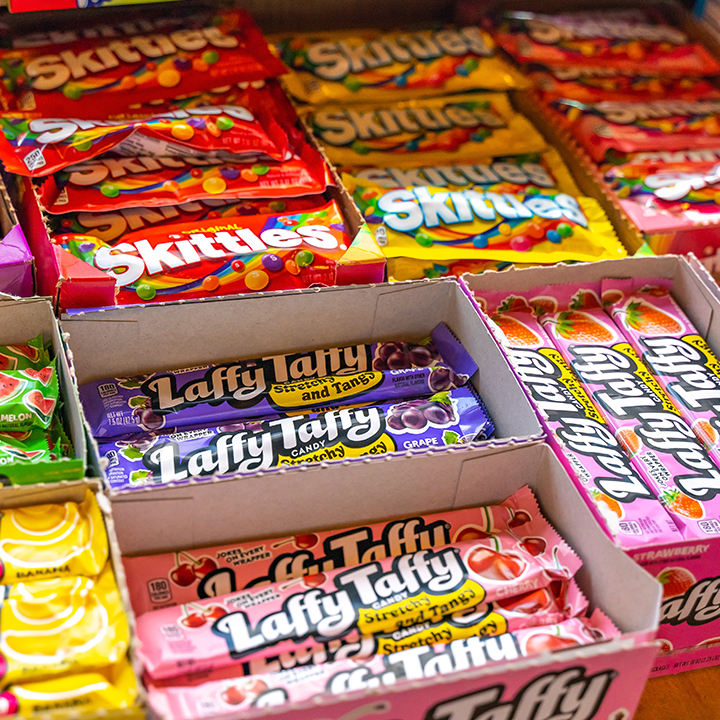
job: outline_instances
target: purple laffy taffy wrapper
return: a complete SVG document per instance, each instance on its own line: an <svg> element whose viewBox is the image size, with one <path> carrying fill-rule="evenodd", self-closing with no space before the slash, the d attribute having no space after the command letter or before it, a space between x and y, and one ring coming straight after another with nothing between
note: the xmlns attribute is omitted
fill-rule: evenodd
<svg viewBox="0 0 720 720"><path fill-rule="evenodd" d="M125 378L106 379L85 384L79 390L84 410L94 436L98 438L114 438L133 433L203 425L218 425L226 422L357 403L374 403L441 392L464 385L478 366L444 324L440 324L432 331L431 340L418 345L399 341L358 345L288 354Z"/></svg>
<svg viewBox="0 0 720 720"><path fill-rule="evenodd" d="M423 398L406 399L399 402L342 408L316 413L280 416L218 427L191 429L169 434L143 434L105 444L100 447L100 453L107 461L106 476L109 486L116 490L171 483L184 483L191 479L252 473L277 467L312 462L321 462L416 449L436 448L487 439L494 433L494 426L482 402L471 385Z"/></svg>

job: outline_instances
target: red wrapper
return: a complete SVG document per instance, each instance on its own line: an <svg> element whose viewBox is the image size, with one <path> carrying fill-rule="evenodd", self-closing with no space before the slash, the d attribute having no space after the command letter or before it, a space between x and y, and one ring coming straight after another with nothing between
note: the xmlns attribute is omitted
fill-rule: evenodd
<svg viewBox="0 0 720 720"><path fill-rule="evenodd" d="M93 37L75 38L70 42L16 48L0 52L0 66L4 71L4 82L0 87L0 99L7 112L36 112L46 117L97 117L98 111L107 114L124 111L130 104L201 92L210 87L243 81L257 81L282 74L286 68L269 50L264 38L244 10L203 11L187 19L186 24L170 26L156 33L133 33L137 28L128 25L129 33L120 26L110 38L100 31Z"/></svg>
<svg viewBox="0 0 720 720"><path fill-rule="evenodd" d="M124 157L111 153L69 167L44 180L40 189L40 201L46 211L52 214L87 211L100 212L139 207L149 208L188 203L209 198L221 200L277 199L322 193L328 186L330 178L322 156L306 144L301 154L283 162L261 161L254 163L220 162L208 163L204 158L182 157Z"/></svg>
<svg viewBox="0 0 720 720"><path fill-rule="evenodd" d="M0 158L8 171L27 176L43 176L97 156L112 149L124 156L191 156L233 161L251 161L257 159L287 160L289 153L289 142L286 134L269 113L260 109L253 112L239 106L218 107L181 110L144 119L127 121L85 120L62 118L38 118L27 120L16 117L0 117Z"/></svg>

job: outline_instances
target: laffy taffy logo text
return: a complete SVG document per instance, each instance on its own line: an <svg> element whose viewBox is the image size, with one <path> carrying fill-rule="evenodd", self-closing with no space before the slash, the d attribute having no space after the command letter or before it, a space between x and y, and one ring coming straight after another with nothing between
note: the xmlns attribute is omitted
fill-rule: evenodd
<svg viewBox="0 0 720 720"><path fill-rule="evenodd" d="M431 192L430 188L416 187L411 189L397 189L383 194L376 205L383 216L383 223L393 230L401 232L413 231L423 226L427 228L473 222L476 218L482 221L495 221L499 218L514 220L529 220L535 217L556 220L565 218L583 227L588 228L588 221L574 197L560 193L551 198L544 196L533 196L525 198L508 193L481 192L474 190L466 190L459 192Z"/></svg>
<svg viewBox="0 0 720 720"><path fill-rule="evenodd" d="M178 444L171 439L152 446L143 455L142 462L158 482L163 483L179 481L194 477L254 472L281 465L294 464L313 459L340 459L352 454L366 454L372 451L377 443L383 443L385 452L396 450L395 443L385 433L386 425L385 416L381 408L371 406L366 408L347 408L321 413L312 419L305 416L281 418L262 422L258 431L251 431L243 428L233 432L222 432L211 439L210 443L181 457Z"/></svg>
<svg viewBox="0 0 720 720"><path fill-rule="evenodd" d="M613 670L607 670L588 676L585 667L580 666L541 675L523 687L514 695L504 700L505 686L497 685L435 704L426 714L424 720L513 720L589 720L595 717L617 673Z"/></svg>
<svg viewBox="0 0 720 720"><path fill-rule="evenodd" d="M311 44L307 50L307 63L314 74L326 80L339 80L351 73L360 73L366 70L387 67L397 63L410 63L416 60L429 61L448 56L457 57L471 53L480 56L491 56L494 52L478 28L471 26L459 29L448 28L433 32L385 35L379 37L369 42L357 45L345 41L331 42L327 41Z"/></svg>
<svg viewBox="0 0 720 720"><path fill-rule="evenodd" d="M303 640L309 638L325 640L344 635L357 625L363 636L389 632L420 621L436 621L452 613L480 604L486 595L484 589L475 582L469 581L457 548L447 547L438 551L423 551L395 558L390 569L384 570L380 563L369 563L335 575L332 582L337 589L327 592L323 587L292 595L284 601L281 609L261 617L254 623L243 610L226 614L214 623L212 631L226 641L232 659L240 659L260 648L271 647L286 640Z"/></svg>
<svg viewBox="0 0 720 720"><path fill-rule="evenodd" d="M606 472L605 476L593 477L593 483L603 492L622 503L630 503L640 497L649 498L653 495L632 467L627 456L607 426L595 412L588 399L586 405L569 389L574 384L569 373L564 372L564 362L558 352L547 349L542 352L515 348L511 352L517 369L525 385L530 391L535 402L551 423L560 423L555 433L570 451L593 458ZM575 387L577 394L585 400L585 393Z"/></svg>
<svg viewBox="0 0 720 720"><path fill-rule="evenodd" d="M716 620L720 618L720 577L709 577L697 582L685 591L682 595L669 598L663 601L661 612L661 624L679 625L684 623L691 626L703 625Z"/></svg>
<svg viewBox="0 0 720 720"><path fill-rule="evenodd" d="M694 433L669 402L662 391L639 361L629 345L622 343L612 347L572 345L569 350L574 359L571 365L583 382L596 387L592 394L593 399L610 415L621 420L632 419L638 423L634 430L649 450L664 455L671 455L688 473L674 475L673 481L685 494L695 499L708 501L720 492L720 473L696 439ZM667 483L669 470L660 464L658 456L651 458L641 454L641 458L652 468L651 472L661 486Z"/></svg>

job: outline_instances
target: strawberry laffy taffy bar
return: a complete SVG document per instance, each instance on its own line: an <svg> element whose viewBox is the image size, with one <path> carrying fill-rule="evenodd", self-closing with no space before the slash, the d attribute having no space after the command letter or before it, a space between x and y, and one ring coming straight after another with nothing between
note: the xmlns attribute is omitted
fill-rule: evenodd
<svg viewBox="0 0 720 720"><path fill-rule="evenodd" d="M374 639L372 652L394 652L406 648L480 635L495 635L533 625L558 623L566 618L566 606L573 606L572 614L583 611L587 603L570 579L580 566L580 560L545 520L533 531L535 542L529 545L520 528L504 530L483 539L462 541L436 548L317 574L300 582L274 583L193 604L146 613L138 620L138 636L142 644L140 652L152 680L174 677L193 669L220 668L286 652L309 649L321 643L357 636ZM527 492L521 508L530 517L540 516L532 494Z"/></svg>
<svg viewBox="0 0 720 720"><path fill-rule="evenodd" d="M544 314L540 320L563 357L577 375L587 393L593 398L609 426L628 453L636 470L663 502L686 540L720 533L720 472L681 415L623 335L600 306L598 282L585 286L553 286L537 292L553 300L557 311ZM687 511L687 504L697 504L702 508L702 520Z"/></svg>
<svg viewBox="0 0 720 720"><path fill-rule="evenodd" d="M498 292L478 294L477 298L501 333L506 348L521 378L544 417L550 431L550 441L567 460L576 478L579 489L586 495L602 524L622 547L628 548L677 540L679 531L653 491L633 467L628 456L600 412L536 318L531 303L547 303L548 298L536 297L535 293L517 293Z"/></svg>

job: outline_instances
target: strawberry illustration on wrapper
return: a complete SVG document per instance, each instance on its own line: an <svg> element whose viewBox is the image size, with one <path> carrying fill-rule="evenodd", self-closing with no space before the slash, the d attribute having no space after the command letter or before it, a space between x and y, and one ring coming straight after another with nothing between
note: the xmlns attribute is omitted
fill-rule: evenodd
<svg viewBox="0 0 720 720"><path fill-rule="evenodd" d="M285 160L291 157L287 135L269 113L259 110L252 111L240 106L219 106L175 111L135 120L86 120L70 118L44 118L28 119L3 116L0 120L0 157L8 171L27 176L40 177L96 157L111 150L126 156L157 156L162 157L203 156L222 161ZM108 184L105 191L112 197L120 193L116 186Z"/></svg>
<svg viewBox="0 0 720 720"><path fill-rule="evenodd" d="M543 317L542 322L559 351L570 366L616 436L628 448L632 465L665 506L685 539L703 538L720 533L720 472L683 418L620 330L601 308L586 308L569 320L567 311ZM653 314L650 321L659 323L660 317ZM698 518L696 502L703 514Z"/></svg>
<svg viewBox="0 0 720 720"><path fill-rule="evenodd" d="M634 278L625 280L603 280L603 296L611 299L608 309L615 322L689 425L716 465L720 466L720 363L715 355L670 294L672 283L665 279Z"/></svg>
<svg viewBox="0 0 720 720"><path fill-rule="evenodd" d="M600 305L599 295L591 288L574 289L573 296L564 296L554 288L536 288L524 293L478 292L477 296L483 303L516 370L547 423L549 440L560 457L565 459L571 476L601 525L621 547L628 548L673 541L679 536L679 531L653 491L633 467L626 452L622 436L614 433L538 320L536 314L552 314L561 306L574 308L563 313L558 329L566 334L578 323L577 332L587 334L592 329L591 318L584 316L582 308Z"/></svg>
<svg viewBox="0 0 720 720"><path fill-rule="evenodd" d="M273 583L193 603L192 612L182 606L145 613L138 620L138 636L142 643L140 652L153 681L180 675L194 664L220 668L288 651L295 651L335 639L340 640L354 632L377 640L376 652L387 653L417 640L417 632L431 638L432 627L451 628L450 635L461 639L480 634L496 635L532 624L552 624L568 617L565 613L584 612L588 602L572 582L556 584L558 576L569 582L580 566L580 560L545 520L536 529L553 551L537 555L525 551L513 531L501 531L487 539L457 543L325 572L322 582L309 588L302 583ZM182 627L182 618L219 604L228 612L209 626L206 622L181 633L186 642L180 644L168 640L170 626ZM547 588L547 601L537 606L537 613L528 613L527 608L503 608L497 601ZM479 562L474 559L479 552L484 554Z"/></svg>

